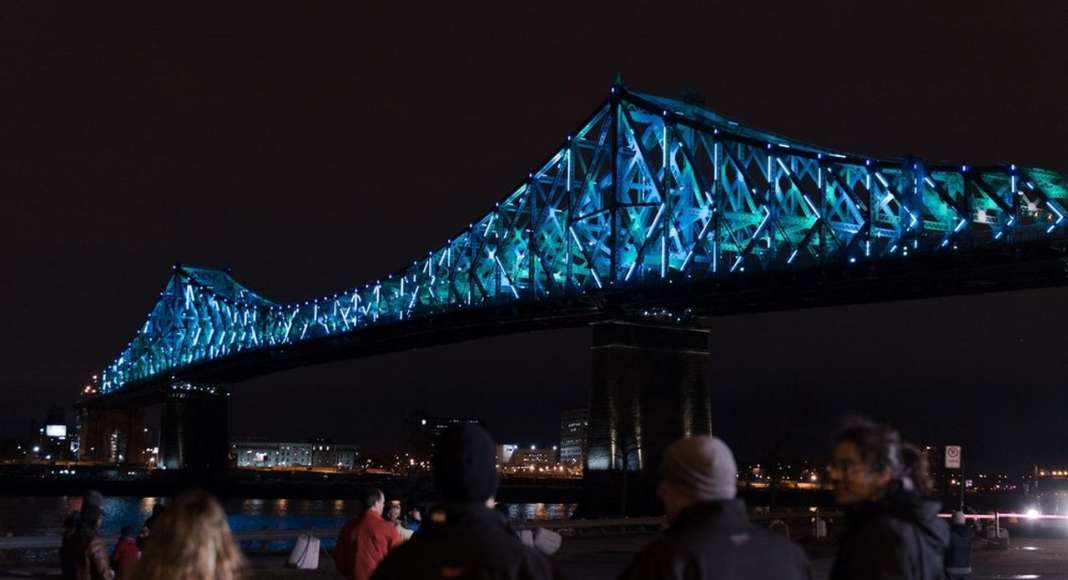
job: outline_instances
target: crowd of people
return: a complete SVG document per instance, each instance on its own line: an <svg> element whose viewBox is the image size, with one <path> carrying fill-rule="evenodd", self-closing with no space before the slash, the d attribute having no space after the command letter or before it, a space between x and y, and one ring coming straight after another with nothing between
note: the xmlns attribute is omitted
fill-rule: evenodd
<svg viewBox="0 0 1068 580"><path fill-rule="evenodd" d="M417 506L411 505L405 515L399 502L388 503L381 490L369 489L363 499L366 509L340 530L334 555L337 572L351 580L458 579L464 578L534 580L560 578L559 570L545 554L519 540L495 505L498 482L494 439L479 425L456 425L441 435L434 448L434 482L439 502L428 510L425 522ZM928 481L924 456L889 426L858 418L845 425L834 437L830 473L837 499L846 511L845 522L830 580L929 580L967 578L971 572L971 533L959 511L950 526L938 518L939 503L927 499ZM716 436L685 437L669 446L662 455L657 492L665 511L665 530L632 559L620 580L714 580L718 579L807 580L813 577L807 555L785 535L752 523L743 500L737 498L737 467L730 447ZM99 535L102 499L98 493L86 494L80 511L68 520L60 554L65 580L145 579L150 580L234 580L248 577L248 566L231 534L221 505L207 492L191 492L174 499L165 510L153 514L136 536L126 528L110 559Z"/></svg>
<svg viewBox="0 0 1068 580"><path fill-rule="evenodd" d="M135 536L131 527L123 527L110 558L99 532L103 519L103 496L92 490L82 498L81 509L73 513L66 519L60 553L63 580L237 580L248 577L246 562L230 531L224 510L213 496L203 491L188 492L177 497L164 510L158 503Z"/></svg>

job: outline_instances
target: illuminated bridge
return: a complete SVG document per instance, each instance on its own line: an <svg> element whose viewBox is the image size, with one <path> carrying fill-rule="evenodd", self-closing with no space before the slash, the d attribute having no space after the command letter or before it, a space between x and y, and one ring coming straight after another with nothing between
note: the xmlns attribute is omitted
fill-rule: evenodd
<svg viewBox="0 0 1068 580"><path fill-rule="evenodd" d="M623 321L635 328L652 328L718 314L1055 285L1065 281L1068 184L1060 173L1008 162L994 167L928 163L918 158L881 159L811 146L738 124L696 104L635 92L616 84L603 104L489 211L442 244L383 278L295 303L277 303L239 284L228 271L178 265L133 341L102 371L98 394L83 403L87 408L129 405L160 392L214 387L282 368L528 329ZM595 348L645 340L617 324L595 339ZM606 457L590 456L610 468L627 459L618 440ZM680 351L708 351L679 338Z"/></svg>

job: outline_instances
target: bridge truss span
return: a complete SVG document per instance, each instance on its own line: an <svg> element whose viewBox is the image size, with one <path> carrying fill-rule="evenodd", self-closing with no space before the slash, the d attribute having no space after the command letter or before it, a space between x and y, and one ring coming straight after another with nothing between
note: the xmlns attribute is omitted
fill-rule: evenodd
<svg viewBox="0 0 1068 580"><path fill-rule="evenodd" d="M168 379L191 366L248 352L276 349L386 325L502 305L542 303L744 277L751 274L838 267L1066 239L1068 184L1062 175L1049 170L1010 164L1001 166L929 165L917 158L877 159L814 147L740 125L698 105L631 91L617 84L603 104L550 157L489 212L454 237L401 270L359 287L297 303L275 303L238 284L226 271L178 266L141 330L102 374L101 389L105 395L131 384Z"/></svg>

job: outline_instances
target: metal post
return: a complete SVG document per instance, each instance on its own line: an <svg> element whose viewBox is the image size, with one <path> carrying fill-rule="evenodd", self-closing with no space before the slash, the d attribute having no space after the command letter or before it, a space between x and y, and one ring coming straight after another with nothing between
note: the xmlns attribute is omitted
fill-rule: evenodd
<svg viewBox="0 0 1068 580"><path fill-rule="evenodd" d="M964 511L965 487L966 489L965 480L965 475L963 467L963 461L961 461L960 476L960 507L960 511L963 512Z"/></svg>

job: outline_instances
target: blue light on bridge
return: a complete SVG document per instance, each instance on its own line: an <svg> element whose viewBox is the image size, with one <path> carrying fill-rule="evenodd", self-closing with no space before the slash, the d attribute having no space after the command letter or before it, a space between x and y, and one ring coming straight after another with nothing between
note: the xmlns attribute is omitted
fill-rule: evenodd
<svg viewBox="0 0 1068 580"><path fill-rule="evenodd" d="M746 127L703 108L613 85L611 97L511 193L463 232L403 268L369 284L291 304L276 303L250 291L222 270L177 266L141 330L102 375L101 392L109 393L133 383L163 379L190 366L260 349L272 349L466 308L536 302L552 298L710 280L792 268L833 267L862 260L889 259L902 247L908 256L1063 234L1068 191L1064 175L1032 167L926 166L916 159L873 159L817 148Z"/></svg>

